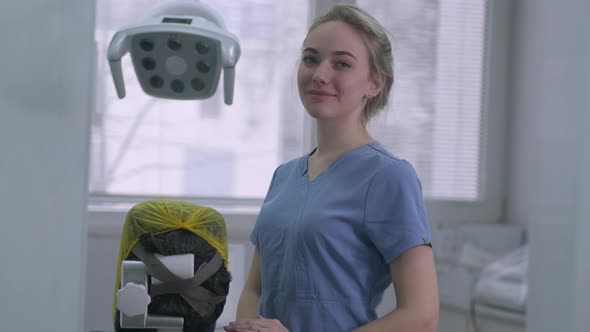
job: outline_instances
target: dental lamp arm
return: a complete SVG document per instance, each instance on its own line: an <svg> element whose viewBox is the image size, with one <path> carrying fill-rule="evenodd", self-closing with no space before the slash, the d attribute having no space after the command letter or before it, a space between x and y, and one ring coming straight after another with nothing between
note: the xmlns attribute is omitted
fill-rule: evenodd
<svg viewBox="0 0 590 332"><path fill-rule="evenodd" d="M111 72L117 93L117 94L120 99L124 98L126 94L122 69L121 62L122 57L130 50L131 37L128 33L123 33L117 32L109 45L107 58L108 57Z"/></svg>

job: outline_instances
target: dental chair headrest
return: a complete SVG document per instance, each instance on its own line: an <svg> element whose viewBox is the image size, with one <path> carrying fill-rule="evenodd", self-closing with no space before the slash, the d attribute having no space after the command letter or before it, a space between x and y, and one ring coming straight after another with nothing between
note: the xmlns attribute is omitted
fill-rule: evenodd
<svg viewBox="0 0 590 332"><path fill-rule="evenodd" d="M117 292L121 286L121 270L123 261L141 260L146 266L146 274L163 281L162 285L150 286L151 303L148 308L149 315L168 316L180 316L184 318L184 332L204 331L219 318L223 310L231 279L227 266L227 235L223 217L215 210L185 202L162 200L153 200L136 205L129 212L126 219L121 240L118 269L113 308L115 328L118 331L133 331L121 328L117 307ZM195 278L167 283L170 279L170 275L161 270L156 257L178 255L180 254L194 254L194 262ZM192 293L182 289L187 287L192 288Z"/></svg>

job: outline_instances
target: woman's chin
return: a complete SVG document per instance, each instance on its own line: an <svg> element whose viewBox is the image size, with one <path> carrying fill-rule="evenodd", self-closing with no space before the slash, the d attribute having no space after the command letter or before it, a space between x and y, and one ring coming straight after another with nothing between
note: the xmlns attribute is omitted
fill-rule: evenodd
<svg viewBox="0 0 590 332"><path fill-rule="evenodd" d="M337 115L334 109L330 107L325 107L329 105L324 105L316 103L317 104L308 104L305 108L307 112L312 118L317 119L324 119L331 118Z"/></svg>

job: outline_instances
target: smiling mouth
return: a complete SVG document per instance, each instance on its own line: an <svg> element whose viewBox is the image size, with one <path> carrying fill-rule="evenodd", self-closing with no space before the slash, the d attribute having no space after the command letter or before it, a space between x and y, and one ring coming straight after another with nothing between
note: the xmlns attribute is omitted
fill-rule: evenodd
<svg viewBox="0 0 590 332"><path fill-rule="evenodd" d="M307 93L310 95L315 96L332 97L336 96L335 94L321 91L308 91Z"/></svg>

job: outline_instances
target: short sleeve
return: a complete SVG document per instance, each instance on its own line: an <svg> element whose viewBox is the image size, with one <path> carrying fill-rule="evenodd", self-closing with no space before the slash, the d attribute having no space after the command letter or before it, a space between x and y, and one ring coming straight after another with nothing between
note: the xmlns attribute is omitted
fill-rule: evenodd
<svg viewBox="0 0 590 332"><path fill-rule="evenodd" d="M272 194L278 171L281 166L279 166L274 172L267 193L263 202L263 206L264 205ZM251 242L254 246L258 248L259 247L258 243L258 223L257 221L249 237Z"/></svg>
<svg viewBox="0 0 590 332"><path fill-rule="evenodd" d="M424 244L431 245L431 234L425 209L421 185L415 170L409 162L403 160L385 166L375 173L370 185L366 196L364 226L369 238L381 253L387 263L391 263L405 251L413 247Z"/></svg>

